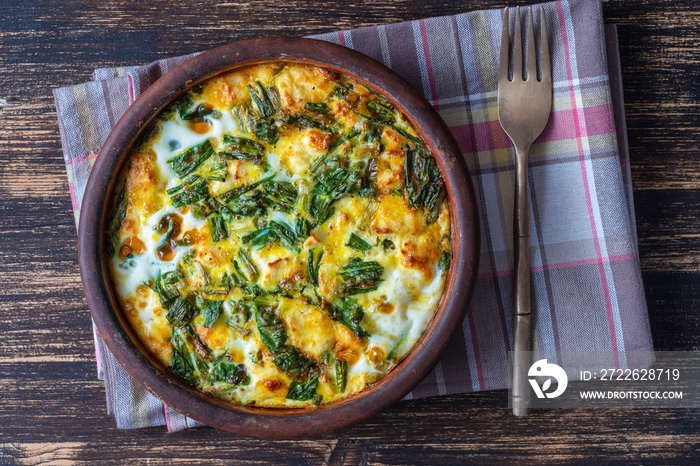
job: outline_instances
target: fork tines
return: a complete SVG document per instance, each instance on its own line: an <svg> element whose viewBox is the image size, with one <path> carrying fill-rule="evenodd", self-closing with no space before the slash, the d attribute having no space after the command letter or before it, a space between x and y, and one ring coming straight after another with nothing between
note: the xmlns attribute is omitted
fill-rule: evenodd
<svg viewBox="0 0 700 466"><path fill-rule="evenodd" d="M505 7L503 15L503 25L501 43L499 77L499 81L505 79L510 81L508 64L509 62L509 9ZM540 6L540 17L541 71L540 80L546 76L551 76L551 67L544 8ZM520 22L520 7L516 7L516 15L513 54L512 70L513 80L518 75L523 76L522 61L522 38ZM528 80L530 77L531 70L537 70L537 55L535 47L534 30L532 15L532 7L528 7L527 48L527 64Z"/></svg>

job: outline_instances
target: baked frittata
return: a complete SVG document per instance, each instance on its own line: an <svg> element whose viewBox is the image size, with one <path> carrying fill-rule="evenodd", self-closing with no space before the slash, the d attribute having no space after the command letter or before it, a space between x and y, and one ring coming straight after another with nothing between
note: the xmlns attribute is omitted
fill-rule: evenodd
<svg viewBox="0 0 700 466"><path fill-rule="evenodd" d="M131 151L116 192L106 237L112 280L125 316L143 344L181 379L209 394L239 404L266 407L303 407L332 401L357 393L382 378L410 351L428 326L441 299L451 256L450 223L445 186L435 160L406 118L385 98L356 81L323 68L293 63L270 63L244 68L207 80L169 106Z"/></svg>

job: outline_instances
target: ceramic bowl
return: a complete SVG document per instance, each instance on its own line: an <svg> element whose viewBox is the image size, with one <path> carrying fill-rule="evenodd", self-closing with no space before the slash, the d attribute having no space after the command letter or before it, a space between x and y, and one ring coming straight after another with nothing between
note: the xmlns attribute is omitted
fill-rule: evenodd
<svg viewBox="0 0 700 466"><path fill-rule="evenodd" d="M147 89L128 109L112 130L97 158L89 179L81 211L79 234L79 260L83 285L90 311L102 337L113 354L136 381L172 408L210 426L247 435L286 438L323 434L367 419L399 401L427 375L439 360L450 339L461 327L475 281L479 255L479 232L477 208L468 170L457 144L443 121L428 102L404 80L383 65L358 52L326 42L294 38L265 38L243 41L220 47L194 57L168 73ZM106 218L116 179L134 142L162 109L189 88L216 75L243 67L268 62L293 62L320 66L348 76L382 95L407 117L434 155L446 183L451 219L453 257L443 296L433 319L411 352L391 371L376 383L359 393L338 401L305 409L275 409L238 406L206 395L183 382L145 350L123 316L112 287L105 250Z"/></svg>

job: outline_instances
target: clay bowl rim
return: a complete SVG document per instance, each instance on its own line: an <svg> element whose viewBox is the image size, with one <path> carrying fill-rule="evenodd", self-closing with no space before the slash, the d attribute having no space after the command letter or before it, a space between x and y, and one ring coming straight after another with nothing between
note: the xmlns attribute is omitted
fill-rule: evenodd
<svg viewBox="0 0 700 466"><path fill-rule="evenodd" d="M466 164L450 131L431 105L402 78L375 60L345 47L318 40L282 37L273 37L241 41L219 47L190 59L168 73L147 89L127 110L114 127L98 155L88 181L81 211L78 248L81 279L92 316L102 338L123 367L140 384L172 408L207 425L241 434L269 438L290 438L323 434L368 419L401 399L426 376L439 360L450 339L459 328L466 313L476 277L479 255L479 223L474 192ZM341 400L311 408L295 409L274 409L236 406L201 393L182 382L145 350L124 319L113 292L103 251L105 222L115 182L133 143L161 109L185 90L213 76L238 68L270 61L317 65L351 77L385 96L407 117L434 155L446 182L451 218L453 256L447 283L436 314L421 338L404 360L378 382L361 392Z"/></svg>

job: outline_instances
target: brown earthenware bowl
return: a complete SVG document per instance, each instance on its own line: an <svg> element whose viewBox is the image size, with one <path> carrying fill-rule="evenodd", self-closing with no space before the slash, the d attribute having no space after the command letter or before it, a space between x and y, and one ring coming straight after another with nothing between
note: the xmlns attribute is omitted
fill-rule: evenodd
<svg viewBox="0 0 700 466"><path fill-rule="evenodd" d="M299 38L267 38L242 41L214 49L189 60L167 74L146 90L129 108L113 129L98 156L88 182L81 212L79 234L79 260L84 291L95 323L110 350L136 381L174 409L208 425L246 435L287 438L321 434L368 419L401 399L427 375L438 361L452 335L461 327L475 281L479 255L479 227L475 198L468 171L460 151L446 125L425 99L400 77L379 63L362 54L331 43ZM274 409L237 406L206 395L185 384L147 352L125 320L113 290L104 251L106 221L117 175L122 168L132 145L161 109L191 87L218 74L242 67L272 61L317 65L348 76L383 95L406 116L433 153L445 179L451 215L453 254L449 276L438 310L421 339L402 362L379 381L361 392L341 400L311 408L297 409Z"/></svg>

